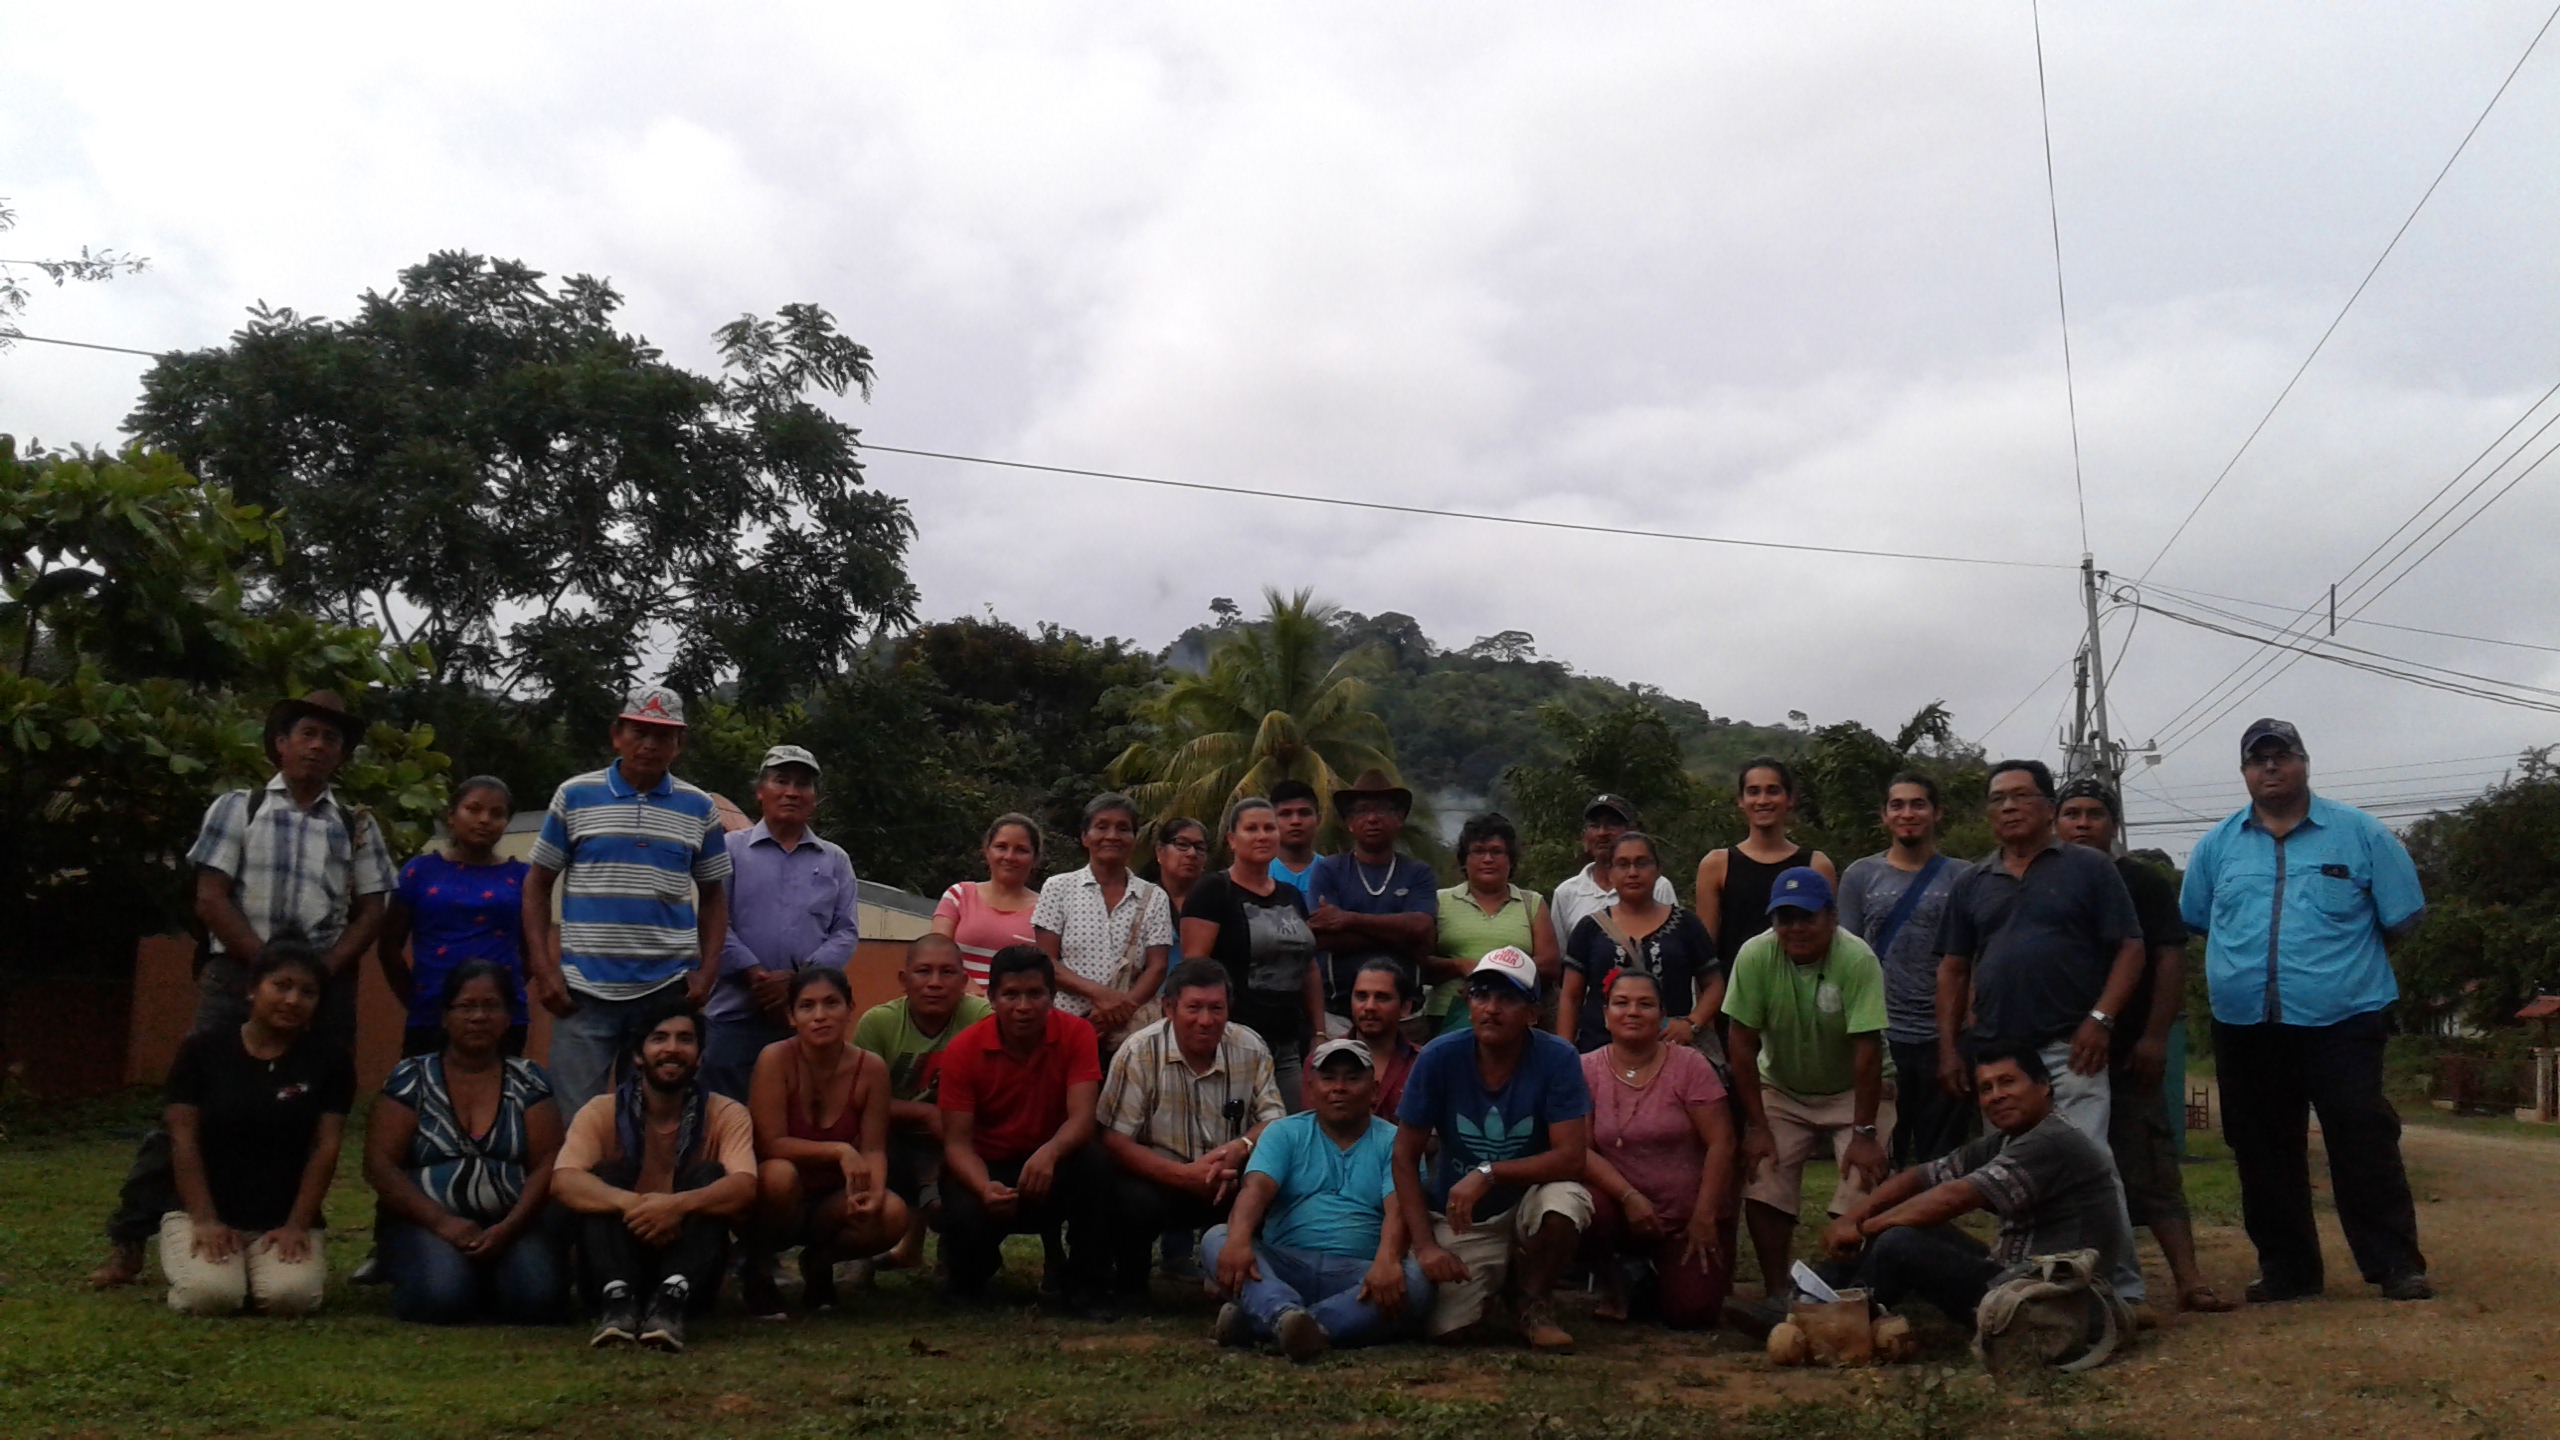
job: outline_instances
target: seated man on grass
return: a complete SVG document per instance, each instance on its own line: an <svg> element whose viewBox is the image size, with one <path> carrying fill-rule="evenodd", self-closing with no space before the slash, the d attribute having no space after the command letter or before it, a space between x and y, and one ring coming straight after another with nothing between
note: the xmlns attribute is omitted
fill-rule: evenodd
<svg viewBox="0 0 2560 1440"><path fill-rule="evenodd" d="M1578 1180L1586 1168L1592 1102L1579 1057L1568 1041L1539 1029L1538 975L1532 958L1513 946L1483 955L1466 979L1471 1028L1442 1035L1426 1047L1409 1074L1398 1116L1394 1177L1396 1197L1422 1271L1436 1286L1427 1332L1438 1339L1475 1335L1507 1280L1517 1279L1516 1314L1523 1336L1535 1351L1567 1354L1575 1342L1555 1321L1551 1295L1594 1215L1593 1197ZM1427 1184L1422 1177L1423 1158L1436 1139L1436 1160Z"/></svg>
<svg viewBox="0 0 2560 1440"><path fill-rule="evenodd" d="M686 1313L709 1313L726 1267L731 1221L744 1215L758 1196L753 1124L746 1106L709 1091L699 1076L707 1029L703 1016L679 994L661 1003L639 1027L627 1075L616 1090L587 1101L570 1124L554 1165L553 1196L581 1219L577 1240L584 1291L600 1318L591 1343L597 1347L635 1342L651 1348L682 1351Z"/></svg>
<svg viewBox="0 0 2560 1440"><path fill-rule="evenodd" d="M1293 1361L1309 1361L1333 1346L1351 1347L1386 1339L1417 1326L1430 1310L1431 1287L1406 1243L1402 1212L1391 1204L1395 1125L1372 1113L1377 1086L1373 1055L1360 1039L1333 1039L1318 1046L1311 1057L1307 1087L1312 1109L1273 1123L1255 1147L1229 1221L1208 1231L1206 1250L1215 1257L1219 1287L1231 1298L1220 1310L1214 1335L1223 1346L1275 1341Z"/></svg>
<svg viewBox="0 0 2560 1440"><path fill-rule="evenodd" d="M988 978L993 1014L955 1037L944 1054L938 1098L944 1125L943 1246L952 1297L965 1302L980 1300L1002 1264L1001 1244L1008 1235L1066 1233L1065 1275L1056 1278L1069 1314L1103 1321L1116 1317L1106 1290L1112 1256L1114 1170L1096 1135L1095 1106L1101 1078L1095 1035L1086 1020L1056 1010L1053 963L1034 945L1008 945L993 953Z"/></svg>
<svg viewBox="0 0 2560 1440"><path fill-rule="evenodd" d="M1193 959L1176 966L1166 986L1167 1016L1133 1033L1113 1058L1098 1105L1101 1140L1117 1171L1113 1220L1117 1237L1117 1290L1122 1301L1144 1305L1147 1299L1152 1246L1164 1231L1195 1231L1226 1221L1246 1165L1266 1127L1285 1115L1269 1050L1257 1034L1228 1020L1229 978L1214 960Z"/></svg>
<svg viewBox="0 0 2560 1440"><path fill-rule="evenodd" d="M2132 1245L2106 1152L2054 1110L2052 1078L2037 1048L2022 1047L1983 1056L1974 1067L1977 1095L1988 1133L1940 1159L1902 1171L1868 1193L1825 1230L1824 1245L1835 1261L1827 1277L1835 1283L1867 1287L1878 1304L1889 1309L1907 1297L1925 1300L1968 1331L1994 1277L2031 1257L2087 1249L2099 1256L2095 1274L2108 1277ZM1987 1208L2000 1219L1996 1243L1989 1251L1949 1224L1960 1216Z"/></svg>
<svg viewBox="0 0 2560 1440"><path fill-rule="evenodd" d="M910 1216L906 1235L881 1262L890 1268L914 1268L923 1262L925 1229L939 1222L943 1124L937 1098L940 1068L949 1041L993 1012L984 997L969 993L962 952L952 937L931 932L912 941L898 975L903 994L863 1013L853 1031L852 1044L881 1057L889 1069L890 1098L889 1189L903 1201Z"/></svg>

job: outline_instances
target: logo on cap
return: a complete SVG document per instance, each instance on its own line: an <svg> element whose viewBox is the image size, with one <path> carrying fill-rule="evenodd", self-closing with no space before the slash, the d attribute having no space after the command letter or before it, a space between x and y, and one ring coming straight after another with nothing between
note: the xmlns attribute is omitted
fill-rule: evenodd
<svg viewBox="0 0 2560 1440"><path fill-rule="evenodd" d="M648 686L631 692L620 714L621 719L681 727L686 725L682 699L665 686Z"/></svg>

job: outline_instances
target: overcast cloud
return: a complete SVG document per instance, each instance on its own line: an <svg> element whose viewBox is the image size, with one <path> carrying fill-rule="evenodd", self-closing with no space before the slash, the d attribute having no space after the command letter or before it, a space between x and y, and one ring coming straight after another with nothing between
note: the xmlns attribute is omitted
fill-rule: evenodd
<svg viewBox="0 0 2560 1440"><path fill-rule="evenodd" d="M30 332L155 348L217 343L254 299L332 315L434 248L465 248L612 278L634 327L698 365L716 323L798 299L822 302L879 355L879 394L853 417L878 443L1641 528L2074 563L2080 554L2025 6L1150 6L1081 6L540 7L40 7L0 31L0 187L22 214L10 255L113 245L153 257L145 276L38 297ZM2538 1L2464 6L2049 5L2044 16L2092 542L2103 567L2139 573L2283 384L2548 13ZM1217 596L1306 583L1353 609L1407 611L1448 644L1515 627L1581 670L1659 685L1730 715L1895 722L1936 696L1978 737L2070 652L2080 623L2072 574L1799 555L1396 517L875 456L872 481L913 502L926 613L982 612L1164 643ZM2317 365L2154 578L2245 598L2308 601L2560 378L2560 38L2535 57ZM2495 762L2373 772L2560 739L2554 718L2305 662L2145 779L2198 811L2228 809L2237 725L2261 710L2297 717L2338 794L2430 794L2474 784ZM2380 602L2369 619L2556 644L2558 460ZM0 358L0 428L55 443L113 439L143 361L28 345ZM2146 618L2117 677L2123 731L2158 734L2248 647ZM2560 655L2359 628L2360 645L2556 688ZM2049 750L2059 679L1988 737L1994 750Z"/></svg>

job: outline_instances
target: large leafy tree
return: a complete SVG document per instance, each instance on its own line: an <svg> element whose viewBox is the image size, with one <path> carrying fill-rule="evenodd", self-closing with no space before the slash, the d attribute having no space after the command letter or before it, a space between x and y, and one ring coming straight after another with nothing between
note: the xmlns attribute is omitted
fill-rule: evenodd
<svg viewBox="0 0 2560 1440"><path fill-rule="evenodd" d="M668 682L697 693L731 682L744 700L775 704L838 673L882 627L911 621L916 596L902 563L914 527L902 502L863 487L856 434L811 397L870 390L872 358L815 305L785 305L774 319L747 316L718 330L719 376L690 373L615 323L622 298L603 280L573 275L554 285L521 263L442 252L403 272L388 293L365 293L352 319L330 320L259 306L227 346L165 358L150 372L129 429L250 503L281 511L291 539L272 575L283 598L340 624L370 624L433 655L431 679L534 700L582 732L652 655L666 654Z"/></svg>
<svg viewBox="0 0 2560 1440"><path fill-rule="evenodd" d="M2487 1028L2509 1024L2516 1009L2537 994L2560 989L2560 769L2555 769L2552 746L2524 753L2512 775L2461 809L2420 820L2405 833L2428 900L2427 919L2393 957L2402 982L2404 1017L2420 1025L2447 1018Z"/></svg>
<svg viewBox="0 0 2560 1440"><path fill-rule="evenodd" d="M1374 707L1380 652L1366 645L1338 653L1330 623L1336 611L1304 589L1285 596L1275 588L1266 591L1266 614L1260 623L1231 629L1212 648L1205 673L1180 675L1144 708L1157 733L1130 744L1111 768L1152 820L1187 814L1213 824L1234 799L1265 792L1283 778L1312 784L1329 814L1331 792L1373 767L1394 775L1391 741Z"/></svg>
<svg viewBox="0 0 2560 1440"><path fill-rule="evenodd" d="M270 774L260 743L264 713L277 696L325 686L353 696L412 680L426 659L415 647L386 648L377 632L245 604L240 569L253 558L271 565L283 546L270 516L191 476L166 453L18 455L11 439L0 435L0 815L0 931L13 964L103 965L131 955L134 936L181 921L189 882L178 862L214 793ZM371 808L401 852L422 845L444 803L446 758L434 750L431 730L375 723L338 781L342 797Z"/></svg>
<svg viewBox="0 0 2560 1440"><path fill-rule="evenodd" d="M1736 825L1730 803L1722 803L1685 768L1681 739L1650 699L1631 698L1588 715L1558 701L1541 708L1539 720L1563 752L1558 763L1516 763L1504 775L1528 851L1523 872L1525 882L1545 890L1583 866L1582 810L1595 794L1621 795L1639 808L1644 829L1663 843L1665 872L1679 878L1702 851L1731 837Z"/></svg>

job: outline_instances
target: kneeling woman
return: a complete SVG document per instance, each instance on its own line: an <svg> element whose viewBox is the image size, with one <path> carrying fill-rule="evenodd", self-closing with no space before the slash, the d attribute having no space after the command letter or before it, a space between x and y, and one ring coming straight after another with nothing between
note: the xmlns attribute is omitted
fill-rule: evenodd
<svg viewBox="0 0 2560 1440"><path fill-rule="evenodd" d="M370 1115L364 1170L388 1217L379 1243L398 1319L449 1325L483 1318L516 1324L552 1323L564 1315L567 1282L559 1247L541 1226L563 1128L548 1073L532 1061L508 1056L512 975L498 963L476 958L459 964L446 976L437 1017L445 1042L441 1052L404 1059L389 1076Z"/></svg>
<svg viewBox="0 0 2560 1440"><path fill-rule="evenodd" d="M349 1054L309 1034L326 979L316 950L281 936L262 948L248 966L249 1018L235 1029L190 1035L177 1054L167 1082L166 1116L179 1209L165 1213L159 1235L170 1308L191 1315L231 1314L247 1307L278 1315L304 1315L320 1308L326 1268L319 1234L323 1199L336 1167L355 1082Z"/></svg>
<svg viewBox="0 0 2560 1440"><path fill-rule="evenodd" d="M1667 1043L1659 980L1643 971L1621 970L1607 975L1603 1014L1609 1041L1581 1057L1592 1100L1592 1130L1584 1179L1594 1198L1596 1217L1583 1238L1584 1255L1600 1275L1605 1292L1598 1313L1607 1318L1627 1318L1634 1279L1650 1266L1659 1318L1674 1329L1713 1325L1730 1282L1725 1213L1735 1166L1736 1140L1721 1081L1704 1055L1689 1045Z"/></svg>
<svg viewBox="0 0 2560 1440"><path fill-rule="evenodd" d="M841 970L809 966L794 973L787 992L786 1011L794 1036L766 1047L756 1062L749 1095L760 1167L758 1205L752 1224L743 1290L749 1314L772 1319L785 1312L771 1273L774 1257L785 1246L800 1243L804 1301L814 1310L834 1304L833 1264L839 1259L868 1257L892 1248L907 1230L907 1208L887 1187L890 1075L881 1057L848 1043L853 1018L850 991Z"/></svg>

